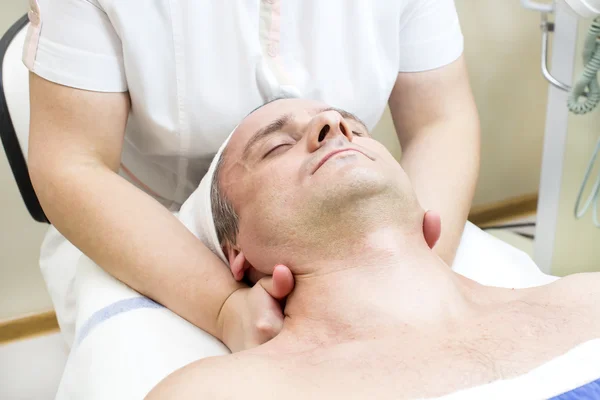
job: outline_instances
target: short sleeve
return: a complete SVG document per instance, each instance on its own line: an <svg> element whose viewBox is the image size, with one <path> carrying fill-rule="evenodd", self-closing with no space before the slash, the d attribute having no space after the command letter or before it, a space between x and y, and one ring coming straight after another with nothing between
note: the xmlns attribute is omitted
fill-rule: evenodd
<svg viewBox="0 0 600 400"><path fill-rule="evenodd" d="M67 86L85 90L105 92L122 92L127 90L127 83L124 70L122 45L118 35L106 14L97 0L30 0L29 18L30 22L23 51L23 61L30 71L50 81Z"/></svg>
<svg viewBox="0 0 600 400"><path fill-rule="evenodd" d="M410 4L406 6L401 16L399 46L399 72L412 72L430 70L446 65L456 60L463 52L464 42L455 5L453 0L410 0Z"/></svg>

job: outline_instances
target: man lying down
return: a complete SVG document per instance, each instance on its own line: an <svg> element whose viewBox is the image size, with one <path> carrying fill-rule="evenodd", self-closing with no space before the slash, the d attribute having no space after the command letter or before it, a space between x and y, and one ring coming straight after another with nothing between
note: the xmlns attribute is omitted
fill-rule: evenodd
<svg viewBox="0 0 600 400"><path fill-rule="evenodd" d="M585 385L575 390L589 390L589 383L600 377L598 338L600 334L600 274L573 275L542 287L518 290L486 287L453 272L431 249L440 233L439 215L422 210L404 170L380 143L370 138L365 126L351 114L309 100L283 99L269 103L253 112L237 127L218 162L212 185L212 211L218 223L212 228L222 247L206 243L228 261L234 276L239 279L249 270L264 274L278 274L278 263L290 267L297 284L285 307L285 321L281 333L268 343L248 351L197 361L172 374L154 389L148 398L197 399L308 399L312 398L399 399L434 397L506 379L505 395L518 389L510 398L545 398ZM588 357L598 371L576 374ZM563 380L564 390L549 394L543 390ZM540 391L523 394L542 382ZM567 361L575 353L577 362ZM493 398L479 393L476 398Z"/></svg>

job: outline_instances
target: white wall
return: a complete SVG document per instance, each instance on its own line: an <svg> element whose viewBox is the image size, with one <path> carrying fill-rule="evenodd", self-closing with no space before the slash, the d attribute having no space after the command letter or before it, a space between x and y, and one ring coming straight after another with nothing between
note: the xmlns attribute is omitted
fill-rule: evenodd
<svg viewBox="0 0 600 400"><path fill-rule="evenodd" d="M492 203L508 198L538 192L547 97L547 84L541 74L540 65L540 53L541 33L539 28L540 14L523 9L518 0L456 0L466 43L466 57L482 127L482 163L474 204Z"/></svg>

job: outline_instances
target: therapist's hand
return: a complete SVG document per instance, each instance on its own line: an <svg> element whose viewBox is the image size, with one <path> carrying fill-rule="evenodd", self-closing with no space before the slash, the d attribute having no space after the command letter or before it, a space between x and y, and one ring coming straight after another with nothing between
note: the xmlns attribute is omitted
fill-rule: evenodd
<svg viewBox="0 0 600 400"><path fill-rule="evenodd" d="M228 348L233 352L240 351L258 346L272 339L282 330L284 316L282 309L282 301L292 292L294 285L294 279L292 273L287 267L280 265L273 270L273 275L261 278L253 287L239 289L232 294L225 303L221 315L221 337Z"/></svg>

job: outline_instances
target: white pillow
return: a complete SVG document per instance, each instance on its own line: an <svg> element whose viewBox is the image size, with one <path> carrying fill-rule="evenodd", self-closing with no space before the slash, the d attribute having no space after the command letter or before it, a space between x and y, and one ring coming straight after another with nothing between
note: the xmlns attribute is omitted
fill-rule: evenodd
<svg viewBox="0 0 600 400"><path fill-rule="evenodd" d="M533 261L528 254L485 232L471 223L467 221L452 269L456 272L484 285L511 288L523 288L543 285L554 281L560 278L544 274Z"/></svg>

